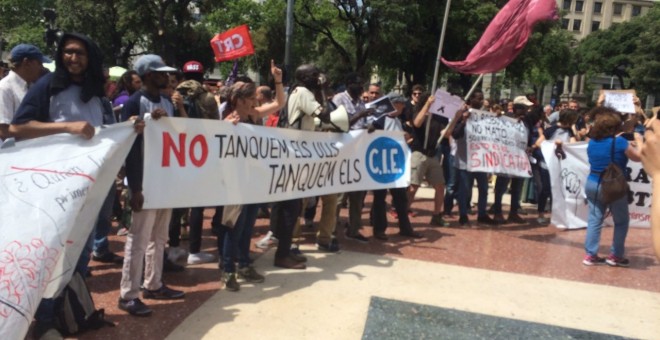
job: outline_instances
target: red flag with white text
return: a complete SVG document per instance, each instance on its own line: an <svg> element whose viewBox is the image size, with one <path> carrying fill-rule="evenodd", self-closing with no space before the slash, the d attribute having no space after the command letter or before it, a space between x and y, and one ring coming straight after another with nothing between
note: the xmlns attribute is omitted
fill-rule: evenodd
<svg viewBox="0 0 660 340"><path fill-rule="evenodd" d="M526 44L535 24L541 21L557 20L557 5L555 0L510 0L495 16L478 42L468 55L464 61L448 61L442 58L442 62L450 68L461 73L470 74L482 74L496 72L506 67L515 59Z"/></svg>
<svg viewBox="0 0 660 340"><path fill-rule="evenodd" d="M215 57L215 61L218 62L227 61L254 54L254 48L251 39L248 26L246 25L242 25L218 34L210 41Z"/></svg>

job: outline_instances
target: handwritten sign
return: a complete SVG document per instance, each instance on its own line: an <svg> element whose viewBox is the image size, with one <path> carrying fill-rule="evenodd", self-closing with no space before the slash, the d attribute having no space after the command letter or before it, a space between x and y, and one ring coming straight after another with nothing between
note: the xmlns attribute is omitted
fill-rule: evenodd
<svg viewBox="0 0 660 340"><path fill-rule="evenodd" d="M0 150L0 217L0 294L0 339L23 339L41 298L56 296L69 281L79 256L94 225L102 203L135 138L132 124L128 122L99 130L90 141L74 135L60 134L24 141Z"/></svg>
<svg viewBox="0 0 660 340"><path fill-rule="evenodd" d="M445 91L438 89L434 95L435 99L429 110L431 113L443 116L448 118L453 119L457 111L462 107L464 103L463 99L457 96L451 94Z"/></svg>
<svg viewBox="0 0 660 340"><path fill-rule="evenodd" d="M177 118L162 118L156 121L148 121L145 131L145 173L150 175L144 177L145 209L196 206L206 206L268 202L315 196L333 193L409 186L410 177L410 153L403 137L403 133L379 131L370 134L363 130L340 133L310 132L287 129L275 129L245 124L234 125L223 121ZM163 185L164 181L170 183L175 177L177 185Z"/></svg>
<svg viewBox="0 0 660 340"><path fill-rule="evenodd" d="M635 107L633 103L633 95L630 93L624 93L606 92L604 106L612 108L620 112L625 113L635 113Z"/></svg>
<svg viewBox="0 0 660 340"><path fill-rule="evenodd" d="M502 174L518 177L531 177L531 167L526 151L528 131L522 122L505 116L497 116L490 112L472 109L465 128L468 156L468 170L472 171Z"/></svg>
<svg viewBox="0 0 660 340"><path fill-rule="evenodd" d="M568 144L564 144L563 149L566 155L565 159L560 161L555 155L555 143L546 141L540 147L549 170L552 190L553 204L551 223L559 228L566 229L586 228L588 220L588 206L584 189L590 169L587 153L587 147L588 143L584 142ZM624 172L630 175L628 181L630 186L629 199L629 207L630 227L650 228L650 212L653 192L649 176L638 162L629 162ZM610 214L605 221L606 225L613 226L613 221Z"/></svg>

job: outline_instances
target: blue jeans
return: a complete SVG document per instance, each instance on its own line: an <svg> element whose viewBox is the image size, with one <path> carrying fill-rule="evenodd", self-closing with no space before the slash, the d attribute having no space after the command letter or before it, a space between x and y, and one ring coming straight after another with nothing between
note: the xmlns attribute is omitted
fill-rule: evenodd
<svg viewBox="0 0 660 340"><path fill-rule="evenodd" d="M602 225L605 216L606 208L609 206L614 222L614 231L612 244L610 250L611 254L622 258L624 254L625 240L627 235L629 224L629 216L628 197L627 195L620 199L607 205L603 204L599 199L600 193L598 182L593 180L587 180L585 187L589 209L587 232L585 242L585 250L588 255L595 256L598 254Z"/></svg>
<svg viewBox="0 0 660 340"><path fill-rule="evenodd" d="M108 235L111 229L112 223L112 218L113 206L116 193L114 185L106 197L100 210L93 233L94 237L93 246L94 255L101 256L109 251L109 246Z"/></svg>
<svg viewBox="0 0 660 340"><path fill-rule="evenodd" d="M504 175L498 175L496 180L495 187L495 194L493 206L493 212L496 214L502 214L502 198L507 189L511 182L511 193L510 210L510 214L516 214L521 207L520 204L521 189L522 190L524 179L515 177L514 178L510 178Z"/></svg>
<svg viewBox="0 0 660 340"><path fill-rule="evenodd" d="M236 254L240 269L241 268L249 266L250 262L249 254L252 231L255 224L258 211L260 204L249 204L243 206L234 228L225 228L227 229L224 241L223 254L222 258L224 271L229 273L236 272L235 266L234 254Z"/></svg>
<svg viewBox="0 0 660 340"><path fill-rule="evenodd" d="M478 217L483 217L487 216L486 208L487 204L488 183L487 174L483 172L469 172L466 170L461 170L459 168L457 173L459 184L458 196L459 210L460 217L467 217L470 201L468 198L468 194L472 191L472 184L476 178L477 183L478 193L479 194L477 208L478 206Z"/></svg>

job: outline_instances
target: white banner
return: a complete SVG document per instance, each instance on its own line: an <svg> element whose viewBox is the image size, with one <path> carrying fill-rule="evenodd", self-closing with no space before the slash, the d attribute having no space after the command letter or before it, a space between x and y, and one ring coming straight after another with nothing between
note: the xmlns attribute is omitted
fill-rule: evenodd
<svg viewBox="0 0 660 340"><path fill-rule="evenodd" d="M148 121L145 131L145 164L143 188L145 196L144 208L162 208L208 206L268 202L315 196L334 193L408 186L410 179L410 153L401 133L378 131L370 134L363 130L344 133L310 132L287 129L281 129L242 124L235 125L223 121L177 118L165 118L155 121Z"/></svg>
<svg viewBox="0 0 660 340"><path fill-rule="evenodd" d="M465 137L467 142L468 162L468 171L502 174L518 177L531 177L531 168L526 150L528 133L523 123L505 116L498 116L491 112L470 109L471 113L465 129Z"/></svg>
<svg viewBox="0 0 660 340"><path fill-rule="evenodd" d="M541 148L550 173L553 201L551 223L559 228L568 229L586 228L588 219L588 206L584 189L590 169L587 154L587 143L583 142L563 145L566 155L566 159L560 161L555 155L555 144L548 141L542 144ZM650 210L652 191L652 186L650 182L650 178L643 169L641 163L629 161L627 167L628 181L630 186L629 199L630 227L650 227ZM612 219L609 215L604 223L609 226L613 225Z"/></svg>
<svg viewBox="0 0 660 340"><path fill-rule="evenodd" d="M0 282L0 339L20 339L24 337L42 297L53 297L67 284L75 268L78 258L95 223L101 206L135 138L135 134L131 123L124 123L97 130L97 134L90 141L74 135L60 134L24 141L0 150Z"/></svg>

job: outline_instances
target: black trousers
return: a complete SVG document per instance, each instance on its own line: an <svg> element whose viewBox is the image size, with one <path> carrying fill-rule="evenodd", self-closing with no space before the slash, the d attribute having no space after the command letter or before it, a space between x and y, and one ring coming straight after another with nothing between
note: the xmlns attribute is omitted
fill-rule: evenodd
<svg viewBox="0 0 660 340"><path fill-rule="evenodd" d="M389 190L392 199L392 203L398 216L399 222L399 228L401 233L408 233L412 232L412 227L408 215L407 188L393 188ZM387 227L387 209L385 200L387 193L387 189L381 190L373 190L373 200L371 213L373 226L374 230L374 234L379 233L384 233Z"/></svg>
<svg viewBox="0 0 660 340"><path fill-rule="evenodd" d="M277 258L283 258L289 256L292 242L293 231L296 223L301 213L302 205L302 199L295 199L273 203L271 214L271 219L274 219L275 225L275 234L278 241L278 247L275 256Z"/></svg>

